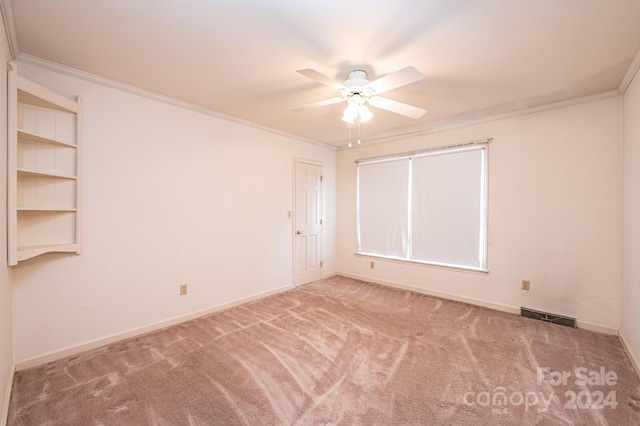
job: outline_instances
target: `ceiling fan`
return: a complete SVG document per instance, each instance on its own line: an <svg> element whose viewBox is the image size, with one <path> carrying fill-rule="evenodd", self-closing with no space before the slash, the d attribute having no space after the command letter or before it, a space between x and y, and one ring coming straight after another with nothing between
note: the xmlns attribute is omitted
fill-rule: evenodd
<svg viewBox="0 0 640 426"><path fill-rule="evenodd" d="M295 112L342 102L347 102L342 119L348 123L353 124L357 121L364 122L373 116L366 106L367 104L373 107L382 109L411 118L418 119L428 112L424 109L400 102L378 96L380 94L415 82L424 78L422 73L412 66L408 66L371 82L367 81L367 73L362 70L354 70L348 73L348 78L344 83L340 83L312 69L297 70L298 73L317 81L340 92L340 96L329 99L289 108L289 110Z"/></svg>

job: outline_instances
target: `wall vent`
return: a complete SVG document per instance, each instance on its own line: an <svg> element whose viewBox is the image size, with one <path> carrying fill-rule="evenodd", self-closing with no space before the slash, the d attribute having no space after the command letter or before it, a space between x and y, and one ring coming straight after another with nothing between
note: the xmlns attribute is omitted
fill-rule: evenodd
<svg viewBox="0 0 640 426"><path fill-rule="evenodd" d="M521 316L528 318L534 319L561 325L576 328L576 319L569 317L551 313L534 310L529 308L521 307Z"/></svg>

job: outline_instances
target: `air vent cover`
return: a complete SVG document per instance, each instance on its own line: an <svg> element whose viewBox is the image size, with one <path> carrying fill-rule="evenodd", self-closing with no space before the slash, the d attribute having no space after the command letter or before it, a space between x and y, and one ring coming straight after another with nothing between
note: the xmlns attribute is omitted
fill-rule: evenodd
<svg viewBox="0 0 640 426"><path fill-rule="evenodd" d="M529 308L521 307L521 316L528 318L534 319L561 325L576 328L576 319L569 317L551 313L539 311Z"/></svg>

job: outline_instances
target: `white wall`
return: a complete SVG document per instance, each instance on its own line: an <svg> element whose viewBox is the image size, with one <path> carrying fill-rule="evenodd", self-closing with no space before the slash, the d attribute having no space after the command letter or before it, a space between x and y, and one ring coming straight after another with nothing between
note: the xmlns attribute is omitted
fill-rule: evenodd
<svg viewBox="0 0 640 426"><path fill-rule="evenodd" d="M491 306L501 305L510 311L522 306L577 317L581 326L615 334L619 325L620 305L621 259L620 128L621 98L617 97L415 137L389 143L366 145L357 149L338 151L338 241L336 255L338 272L375 281L416 288L425 292L445 294L464 300L485 301ZM495 138L489 148L489 238L488 259L490 273L486 275L377 260L374 270L369 268L370 259L354 256L356 248L355 210L356 168L354 159L464 142L487 137ZM520 289L522 279L531 280L531 290L527 292Z"/></svg>
<svg viewBox="0 0 640 426"><path fill-rule="evenodd" d="M6 201L7 175L7 91L6 77L7 73L7 62L10 57L4 24L0 23L0 76L4 76L0 85L0 107L0 163L0 242L0 289L0 424L2 424L3 407L8 403L6 392L9 383L11 371L13 367L13 339L12 302L11 289L7 259Z"/></svg>
<svg viewBox="0 0 640 426"><path fill-rule="evenodd" d="M15 357L17 362L211 307L292 285L292 223L286 214L292 207L294 156L324 162L324 202L325 210L324 273L335 272L333 248L335 236L335 150L311 144L225 120L205 115L89 82L21 64L21 74L67 96L79 94L84 98L84 247L82 255L48 254L20 264L13 271ZM178 283L188 283L189 295L178 296Z"/></svg>
<svg viewBox="0 0 640 426"><path fill-rule="evenodd" d="M640 364L640 219L640 77L637 73L624 95L623 108L623 187L622 212L623 216L622 283L622 308L620 332L632 354L637 369Z"/></svg>

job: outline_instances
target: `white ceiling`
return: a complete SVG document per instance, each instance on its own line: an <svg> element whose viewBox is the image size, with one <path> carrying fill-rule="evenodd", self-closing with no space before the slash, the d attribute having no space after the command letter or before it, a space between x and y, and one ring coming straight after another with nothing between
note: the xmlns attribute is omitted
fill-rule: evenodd
<svg viewBox="0 0 640 426"><path fill-rule="evenodd" d="M322 0L193 0L187 1L127 0L2 0L13 12L16 39L12 40L20 52L130 85L300 137L337 146L346 146L348 131L340 118L344 103L295 113L286 108L337 96L333 90L294 72L308 67L343 82L351 69L364 69L372 80L409 65L416 66L426 77L422 81L385 93L385 97L419 106L430 111L418 121L375 108L373 120L362 125L363 141L401 134L616 90L638 65L634 58L640 49L640 0L358 0L344 1Z"/></svg>

